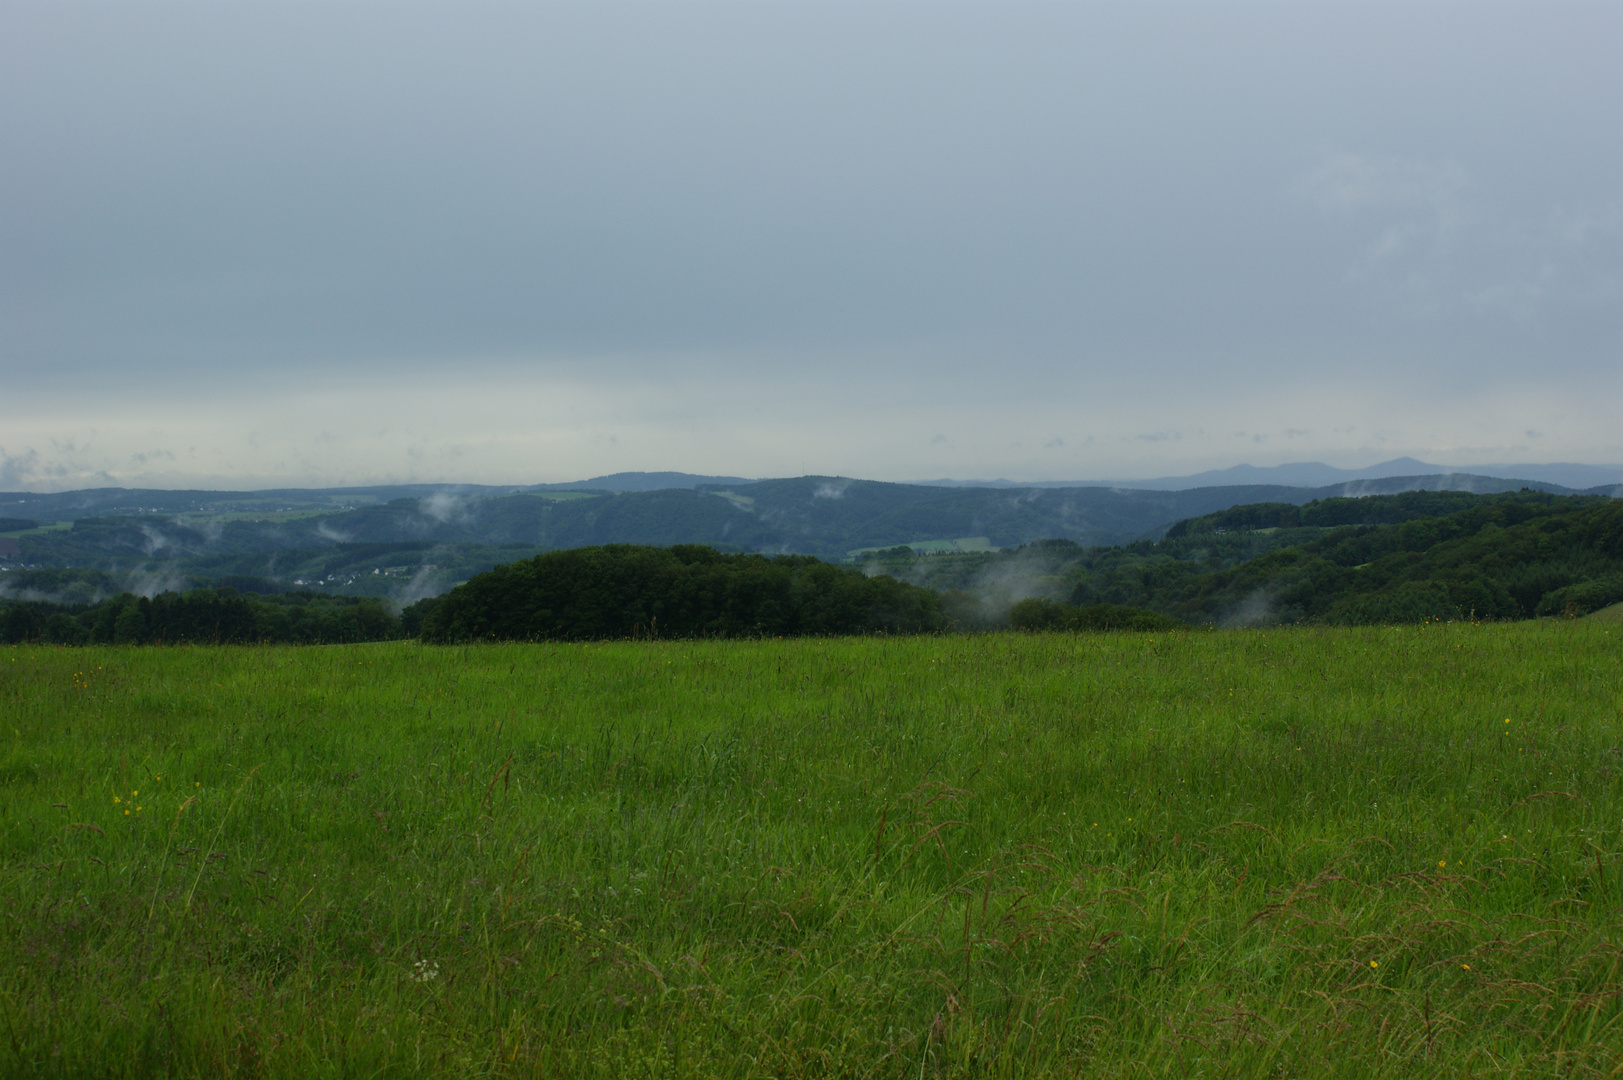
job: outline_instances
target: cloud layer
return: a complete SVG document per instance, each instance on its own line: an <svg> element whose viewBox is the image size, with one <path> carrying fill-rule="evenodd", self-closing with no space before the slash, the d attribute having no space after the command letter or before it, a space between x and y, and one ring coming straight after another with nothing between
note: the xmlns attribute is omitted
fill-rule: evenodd
<svg viewBox="0 0 1623 1080"><path fill-rule="evenodd" d="M733 474L1130 476L1249 461L1391 457L1623 460L1623 141L1618 114L1623 15L1615 5L667 5L15 4L0 8L0 380L0 487L360 482L393 479L529 482L660 467Z"/></svg>

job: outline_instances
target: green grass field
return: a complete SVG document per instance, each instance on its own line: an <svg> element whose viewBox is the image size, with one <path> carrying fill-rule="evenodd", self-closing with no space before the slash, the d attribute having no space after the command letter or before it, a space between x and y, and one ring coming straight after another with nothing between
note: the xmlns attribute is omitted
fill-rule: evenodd
<svg viewBox="0 0 1623 1080"><path fill-rule="evenodd" d="M32 529L16 530L0 532L0 537L17 538L45 533L70 531L72 527L72 522L61 522L48 524Z"/></svg>
<svg viewBox="0 0 1623 1080"><path fill-rule="evenodd" d="M1623 1047L1623 632L1602 621L1371 629L428 648L409 643L335 648L0 649L0 898L0 1073L10 1076L1195 1077L1618 1076Z"/></svg>

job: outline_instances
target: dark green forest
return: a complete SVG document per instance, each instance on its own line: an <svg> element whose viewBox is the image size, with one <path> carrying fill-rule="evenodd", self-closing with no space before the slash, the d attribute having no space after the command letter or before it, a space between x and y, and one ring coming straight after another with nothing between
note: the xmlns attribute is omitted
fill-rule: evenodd
<svg viewBox="0 0 1623 1080"><path fill-rule="evenodd" d="M665 547L610 545L548 553L478 576L444 596L419 603L422 639L432 642L496 640L590 640L608 638L719 638L924 632L944 629L937 596L930 590L803 556L728 555L696 544Z"/></svg>
<svg viewBox="0 0 1623 1080"><path fill-rule="evenodd" d="M1274 621L1354 624L1459 619L1516 619L1544 615L1583 614L1623 599L1623 504L1614 500L1565 499L1531 494L1487 500L1442 517L1421 517L1390 526L1361 525L1336 530L1300 547L1279 550L1230 570L1164 590L1155 607L1186 620L1210 620L1249 601L1266 604Z"/></svg>
<svg viewBox="0 0 1623 1080"><path fill-rule="evenodd" d="M1623 502L1599 496L1557 496L1525 491L1485 496L1446 492L1416 492L1360 499L1329 499L1298 507L1273 504L1239 507L1174 525L1164 540L1090 549L1062 540L1035 543L1011 552L921 558L900 550L878 553L869 566L942 592L945 611L988 619L1031 594L1083 606L1107 603L1157 611L1189 625L1361 624L1460 619L1513 619L1552 615L1583 615L1623 599Z"/></svg>
<svg viewBox="0 0 1623 1080"><path fill-rule="evenodd" d="M386 640L401 637L401 620L379 601L367 598L330 597L301 593L268 597L246 596L228 587L163 593L150 598L124 593L93 604L76 605L24 600L0 601L0 643L36 642L65 645L112 644L138 645L292 643L297 644L331 644Z"/></svg>

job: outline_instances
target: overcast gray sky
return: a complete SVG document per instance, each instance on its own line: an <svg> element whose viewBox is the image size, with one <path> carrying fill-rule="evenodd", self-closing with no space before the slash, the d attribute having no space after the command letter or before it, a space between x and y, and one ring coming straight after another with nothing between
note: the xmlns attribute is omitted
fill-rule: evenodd
<svg viewBox="0 0 1623 1080"><path fill-rule="evenodd" d="M1623 5L1405 3L683 3L620 4L50 3L0 4L0 488L554 481L624 470L871 477L1119 478L1314 459L1351 467L1409 453L1434 462L1623 460Z"/></svg>

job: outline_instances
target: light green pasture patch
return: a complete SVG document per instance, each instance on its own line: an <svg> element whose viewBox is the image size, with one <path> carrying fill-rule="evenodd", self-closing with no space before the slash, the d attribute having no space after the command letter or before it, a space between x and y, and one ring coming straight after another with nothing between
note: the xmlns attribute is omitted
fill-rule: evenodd
<svg viewBox="0 0 1623 1080"><path fill-rule="evenodd" d="M30 529L0 532L0 537L13 538L19 538L47 533L71 530L73 522L54 522Z"/></svg>
<svg viewBox="0 0 1623 1080"><path fill-rule="evenodd" d="M584 499L600 498L604 497L601 493L589 491L557 491L551 492L544 491L528 493L550 501L570 501Z"/></svg>
<svg viewBox="0 0 1623 1080"><path fill-rule="evenodd" d="M928 554L966 553L973 552L991 552L1002 550L994 545L987 536L950 539L926 540L913 541L903 545L890 545L890 547L902 546L911 548L914 552ZM878 551L889 550L889 547L876 546L851 550L847 553L848 557L855 558Z"/></svg>
<svg viewBox="0 0 1623 1080"><path fill-rule="evenodd" d="M280 523L332 516L349 511L342 508L307 508L280 510L251 510L185 514L176 515L175 520L190 527L201 527L211 523L222 523L246 521Z"/></svg>

